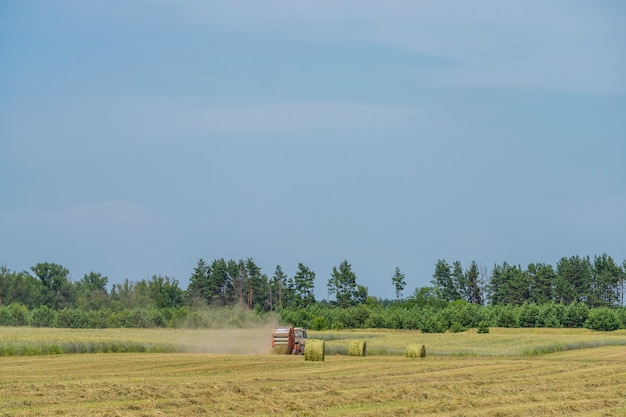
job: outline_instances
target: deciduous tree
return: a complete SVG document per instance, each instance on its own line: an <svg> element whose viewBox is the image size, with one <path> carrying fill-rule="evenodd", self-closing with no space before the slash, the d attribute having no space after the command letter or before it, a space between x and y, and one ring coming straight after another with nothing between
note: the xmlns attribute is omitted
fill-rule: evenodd
<svg viewBox="0 0 626 417"><path fill-rule="evenodd" d="M70 271L61 265L53 263L38 263L31 269L35 275L42 283L42 293L43 303L51 308L59 310L60 309L74 306L75 298L74 286L70 280Z"/></svg>

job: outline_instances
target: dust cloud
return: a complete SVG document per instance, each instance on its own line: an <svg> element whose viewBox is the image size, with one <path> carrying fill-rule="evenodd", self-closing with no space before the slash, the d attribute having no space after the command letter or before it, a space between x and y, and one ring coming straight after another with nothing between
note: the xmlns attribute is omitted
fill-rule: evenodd
<svg viewBox="0 0 626 417"><path fill-rule="evenodd" d="M271 344L273 327L277 326L277 323L266 323L261 326L252 328L238 328L181 330L179 339L176 343L179 351L183 352L192 353L233 354L269 354L272 350Z"/></svg>

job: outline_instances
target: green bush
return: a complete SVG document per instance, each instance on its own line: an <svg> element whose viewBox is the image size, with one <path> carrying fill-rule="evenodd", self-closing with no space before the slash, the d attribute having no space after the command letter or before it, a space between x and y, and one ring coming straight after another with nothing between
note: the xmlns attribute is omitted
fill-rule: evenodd
<svg viewBox="0 0 626 417"><path fill-rule="evenodd" d="M24 305L19 303L14 303L9 306L8 309L10 313L11 317L10 321L12 326L25 326L29 324L30 316L28 308Z"/></svg>
<svg viewBox="0 0 626 417"><path fill-rule="evenodd" d="M453 322L449 329L450 334L451 333L456 333L463 332L467 330L462 324L458 322Z"/></svg>
<svg viewBox="0 0 626 417"><path fill-rule="evenodd" d="M447 329L446 323L440 318L433 315L428 315L424 320L419 330L423 333L444 333Z"/></svg>
<svg viewBox="0 0 626 417"><path fill-rule="evenodd" d="M106 328L110 327L110 311L107 309L102 309L98 310L92 310L86 311L86 315L87 325L85 325L89 328Z"/></svg>
<svg viewBox="0 0 626 417"><path fill-rule="evenodd" d="M518 323L520 327L526 328L541 327L543 323L540 322L539 315L539 307L535 304L526 304L526 303L519 308L518 309ZM505 326L508 327L515 327L513 326Z"/></svg>
<svg viewBox="0 0 626 417"><path fill-rule="evenodd" d="M514 328L519 327L519 323L517 314L517 309L510 306L502 306L498 308L498 313L496 320L498 328L499 327Z"/></svg>
<svg viewBox="0 0 626 417"><path fill-rule="evenodd" d="M588 317L589 312L589 308L586 304L578 302L574 302L565 307L564 316L563 314L562 323L564 327L571 328L579 328L583 327Z"/></svg>
<svg viewBox="0 0 626 417"><path fill-rule="evenodd" d="M478 326L477 327L477 333L484 334L486 334L490 332L490 330L488 322L483 320L484 321L479 322Z"/></svg>
<svg viewBox="0 0 626 417"><path fill-rule="evenodd" d="M386 322L385 317L383 314L379 313L374 313L369 315L369 316L365 322L365 327L368 328L385 328L386 326Z"/></svg>
<svg viewBox="0 0 626 417"><path fill-rule="evenodd" d="M328 324L325 317L316 316L313 321L311 328L314 330L320 331L323 330L327 330L328 328Z"/></svg>
<svg viewBox="0 0 626 417"><path fill-rule="evenodd" d="M87 313L85 311L78 309L74 309L66 308L57 312L53 325L54 327L63 328L89 328L89 321Z"/></svg>
<svg viewBox="0 0 626 417"><path fill-rule="evenodd" d="M52 327L53 324L56 318L56 312L47 306L44 305L33 310L31 316L31 325L35 327Z"/></svg>
<svg viewBox="0 0 626 417"><path fill-rule="evenodd" d="M622 323L616 311L605 307L590 310L587 320L585 322L584 327L594 330L601 331L613 331L619 329Z"/></svg>
<svg viewBox="0 0 626 417"><path fill-rule="evenodd" d="M24 326L29 324L30 317L28 308L24 304L14 303L7 306L0 306L0 326Z"/></svg>
<svg viewBox="0 0 626 417"><path fill-rule="evenodd" d="M0 326L12 326L12 316L10 311L7 306L0 306Z"/></svg>

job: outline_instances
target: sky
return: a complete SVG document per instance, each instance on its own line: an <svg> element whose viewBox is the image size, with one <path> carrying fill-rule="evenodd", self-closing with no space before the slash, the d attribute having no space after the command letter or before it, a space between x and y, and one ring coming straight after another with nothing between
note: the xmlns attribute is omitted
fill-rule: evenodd
<svg viewBox="0 0 626 417"><path fill-rule="evenodd" d="M476 262L488 273L494 264L557 263L561 257L608 254L620 263L626 258L626 7L623 1L532 0L521 2L485 1L168 0L82 1L0 0L0 263L15 271L28 270L39 262L54 262L68 268L75 282L91 271L108 276L109 284L168 276L185 289L198 259L253 259L270 278L278 264L292 277L301 261L316 273L315 298L327 298L326 286L333 267L347 259L360 284L377 298L396 298L391 278L397 266L406 277L405 296L430 283L437 260Z"/></svg>

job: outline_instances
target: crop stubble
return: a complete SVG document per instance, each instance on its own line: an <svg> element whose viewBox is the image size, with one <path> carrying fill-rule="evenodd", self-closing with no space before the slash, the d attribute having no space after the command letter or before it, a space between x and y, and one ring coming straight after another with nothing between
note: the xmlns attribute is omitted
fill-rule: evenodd
<svg viewBox="0 0 626 417"><path fill-rule="evenodd" d="M355 357L331 355L323 362L308 362L297 356L281 355L157 354L95 354L0 358L0 416L74 415L113 416L175 415L186 416L207 414L228 416L233 415L371 416L392 415L398 416L424 414L436 416L594 415L619 416L626 415L626 401L622 398L626 388L626 355L624 347L616 346L572 351L533 357L428 357L417 362L396 356Z"/></svg>

